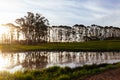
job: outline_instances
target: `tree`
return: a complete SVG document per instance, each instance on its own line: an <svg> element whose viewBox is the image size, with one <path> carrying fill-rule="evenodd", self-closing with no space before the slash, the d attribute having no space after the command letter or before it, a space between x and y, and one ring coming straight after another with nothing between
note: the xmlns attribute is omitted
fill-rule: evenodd
<svg viewBox="0 0 120 80"><path fill-rule="evenodd" d="M49 26L49 21L43 16L37 13L35 14L31 12L27 12L27 16L21 17L23 18L16 19L16 21L15 21L21 28L21 29L25 36L27 43L28 44L32 43L32 44L43 41L46 41L47 32L48 24Z"/></svg>
<svg viewBox="0 0 120 80"><path fill-rule="evenodd" d="M20 29L19 28L19 26L17 26L12 23L8 23L6 24L2 24L2 26L4 26L8 28L9 30L8 34L6 34L6 36L10 36L5 39L7 42L8 43L13 44L11 43L15 41L15 37L16 33L15 35L16 30ZM5 35L5 34L4 33L4 35ZM17 35L17 37L18 37L18 36Z"/></svg>

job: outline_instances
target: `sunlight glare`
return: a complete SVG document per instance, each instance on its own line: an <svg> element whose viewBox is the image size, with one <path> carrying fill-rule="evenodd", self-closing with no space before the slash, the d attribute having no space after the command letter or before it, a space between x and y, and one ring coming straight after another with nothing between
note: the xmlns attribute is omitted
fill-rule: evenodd
<svg viewBox="0 0 120 80"><path fill-rule="evenodd" d="M9 29L7 26L4 26L0 25L0 35L8 33Z"/></svg>
<svg viewBox="0 0 120 80"><path fill-rule="evenodd" d="M9 64L9 60L8 59L4 59L3 56L0 55L0 71L5 70L6 70L5 67L7 67Z"/></svg>

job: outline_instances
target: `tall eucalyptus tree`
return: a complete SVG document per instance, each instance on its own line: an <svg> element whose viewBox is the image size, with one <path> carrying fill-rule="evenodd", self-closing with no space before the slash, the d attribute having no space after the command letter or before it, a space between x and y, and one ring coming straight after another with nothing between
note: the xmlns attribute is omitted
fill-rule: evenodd
<svg viewBox="0 0 120 80"><path fill-rule="evenodd" d="M35 14L31 12L27 12L27 16L21 17L23 18L16 19L16 21L15 21L21 28L21 29L25 36L27 43L28 44L32 43L32 44L43 41L46 41L47 37L46 39L47 35L47 30L49 23L49 21L43 16L37 13Z"/></svg>

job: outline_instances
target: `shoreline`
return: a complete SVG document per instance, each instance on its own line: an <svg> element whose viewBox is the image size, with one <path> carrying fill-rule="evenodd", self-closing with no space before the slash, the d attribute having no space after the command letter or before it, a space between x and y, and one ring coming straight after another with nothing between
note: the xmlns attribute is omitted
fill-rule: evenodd
<svg viewBox="0 0 120 80"><path fill-rule="evenodd" d="M75 80L86 80L86 79L88 80L90 76L91 77L94 77L96 75L102 74L107 71L116 69L120 67L120 62L112 64L106 64L94 65L96 64L90 65L86 65L82 67L71 68L67 67L62 67L64 68L56 66L42 69L40 70L32 70L18 71L14 73L4 72L0 72L0 79L4 80L5 79L14 80L18 79L25 80L47 80L45 79L54 80L52 79L57 80L72 80L70 79ZM6 76L8 77L5 77Z"/></svg>
<svg viewBox="0 0 120 80"><path fill-rule="evenodd" d="M11 51L0 51L4 53L9 52L7 53L11 52L15 53L24 52L35 52L33 51L37 52L41 51L40 52L44 51L49 52L120 52L120 50L74 50L76 51L72 50L45 50L47 49L43 50L39 49L41 50L26 50L18 51L20 50L15 51L17 50L13 51L15 50Z"/></svg>

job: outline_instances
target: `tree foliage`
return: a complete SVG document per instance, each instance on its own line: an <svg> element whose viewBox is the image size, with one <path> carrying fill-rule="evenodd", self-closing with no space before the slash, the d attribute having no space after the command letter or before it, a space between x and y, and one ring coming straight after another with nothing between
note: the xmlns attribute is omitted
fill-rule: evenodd
<svg viewBox="0 0 120 80"><path fill-rule="evenodd" d="M21 27L22 32L23 32L26 39L29 45L29 40L31 42L32 40L32 43L40 42L41 41L46 41L45 38L45 37L47 34L47 28L49 24L49 21L43 16L37 13L35 14L31 12L27 12L27 15L18 19L17 18L15 22Z"/></svg>

